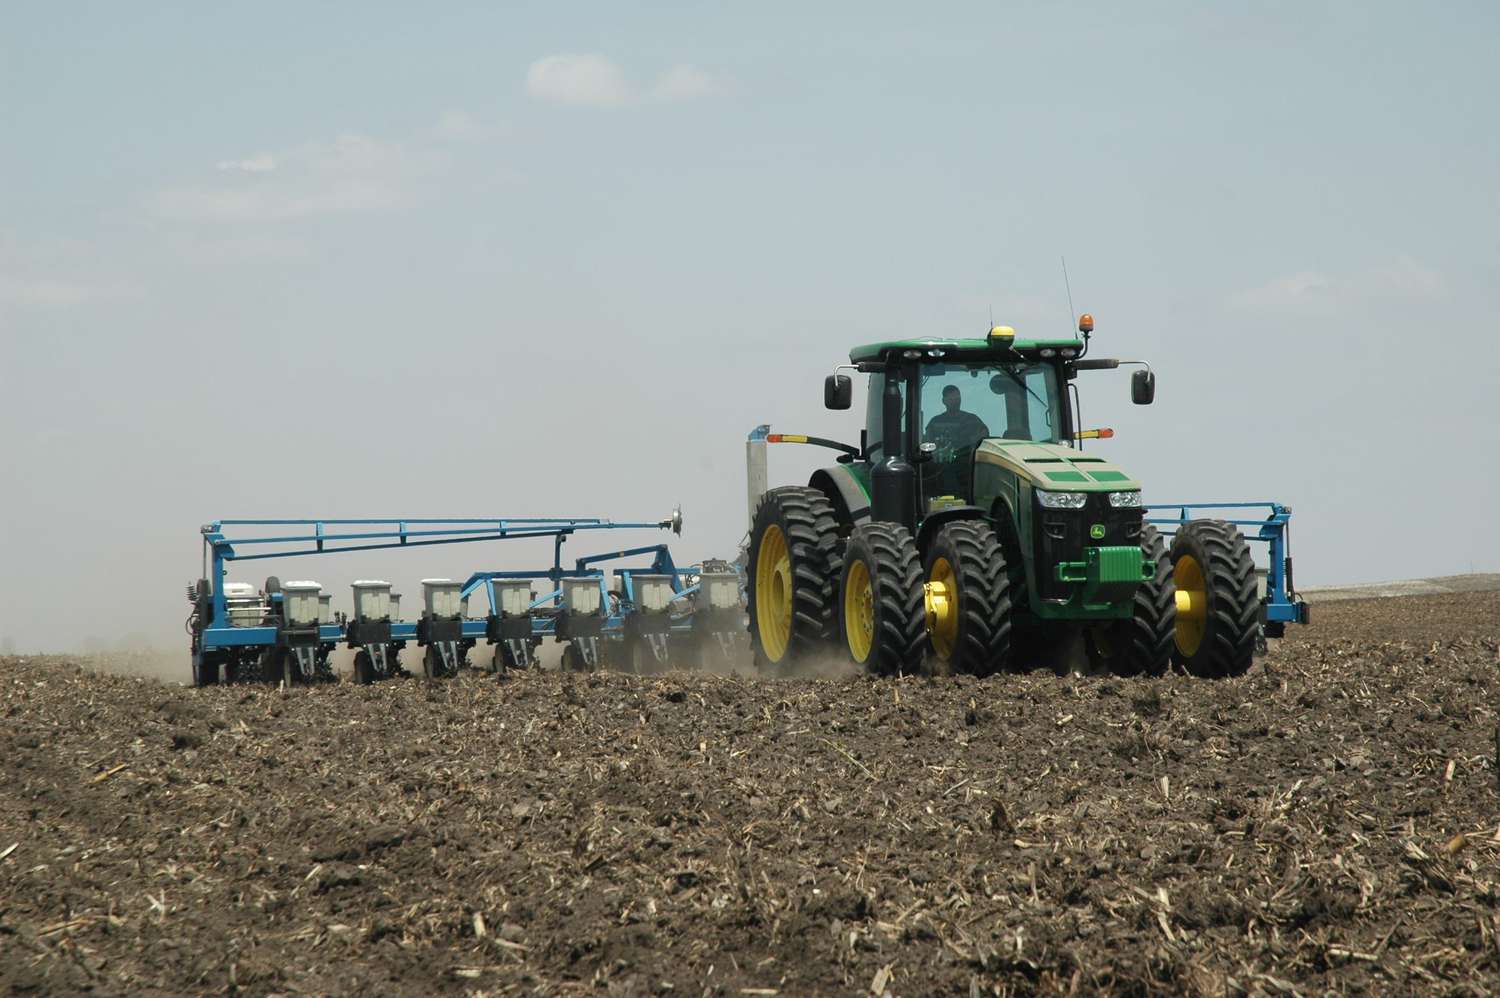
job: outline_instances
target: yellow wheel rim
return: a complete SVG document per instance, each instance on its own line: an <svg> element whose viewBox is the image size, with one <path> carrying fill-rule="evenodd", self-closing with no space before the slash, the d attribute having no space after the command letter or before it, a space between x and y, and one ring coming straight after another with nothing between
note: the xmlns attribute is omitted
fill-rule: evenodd
<svg viewBox="0 0 1500 998"><path fill-rule="evenodd" d="M1195 655L1202 642L1206 625L1207 611L1207 596L1205 576L1199 563L1190 555L1184 555L1177 560L1174 567L1174 580L1176 587L1176 609L1175 642L1178 649L1185 656Z"/></svg>
<svg viewBox="0 0 1500 998"><path fill-rule="evenodd" d="M789 551L784 533L778 525L772 524L763 531L757 558L755 592L757 626L762 652L770 663L780 662L786 654L791 632L792 614L792 587Z"/></svg>
<svg viewBox="0 0 1500 998"><path fill-rule="evenodd" d="M873 645L874 627L874 602L872 582L867 564L862 560L856 560L851 564L846 578L843 603L844 627L850 652L855 661L862 664L868 660Z"/></svg>
<svg viewBox="0 0 1500 998"><path fill-rule="evenodd" d="M940 557L934 560L924 589L925 597L927 629L934 653L944 661L951 658L957 642L959 620L957 603L958 599L956 574L952 566L945 558Z"/></svg>

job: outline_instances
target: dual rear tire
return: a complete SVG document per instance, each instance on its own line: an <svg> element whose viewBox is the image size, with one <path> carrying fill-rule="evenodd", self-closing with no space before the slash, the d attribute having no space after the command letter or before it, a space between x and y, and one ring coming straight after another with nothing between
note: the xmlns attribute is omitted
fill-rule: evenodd
<svg viewBox="0 0 1500 998"><path fill-rule="evenodd" d="M748 565L750 631L756 664L776 670L821 657L850 659L870 673L885 675L919 671L929 662L939 669L986 675L1004 667L1008 657L1011 609L1005 560L991 527L979 520L959 521L943 525L930 543L925 566L909 531L894 523L866 522L841 531L832 506L824 493L812 488L788 487L768 491L752 524Z"/></svg>
<svg viewBox="0 0 1500 998"><path fill-rule="evenodd" d="M802 487L783 487L767 491L754 517L748 554L749 626L757 666L780 671L830 652L838 635L835 601L843 567L839 529L832 505L820 490Z"/></svg>

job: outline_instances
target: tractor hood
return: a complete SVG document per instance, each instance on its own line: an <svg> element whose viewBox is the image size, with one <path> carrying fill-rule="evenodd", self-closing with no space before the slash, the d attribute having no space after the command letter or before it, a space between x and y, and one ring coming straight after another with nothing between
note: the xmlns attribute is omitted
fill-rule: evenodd
<svg viewBox="0 0 1500 998"><path fill-rule="evenodd" d="M975 454L976 463L997 465L1030 481L1035 487L1050 491L1095 492L1140 490L1141 485L1117 466L1101 457L1059 444L1007 440L995 438L982 441Z"/></svg>

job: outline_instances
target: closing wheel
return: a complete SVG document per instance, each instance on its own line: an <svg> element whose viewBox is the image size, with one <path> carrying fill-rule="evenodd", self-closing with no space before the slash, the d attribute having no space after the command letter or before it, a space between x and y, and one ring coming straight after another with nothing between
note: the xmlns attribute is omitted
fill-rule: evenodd
<svg viewBox="0 0 1500 998"><path fill-rule="evenodd" d="M840 629L851 657L869 672L882 675L919 672L927 641L923 584L915 544L909 532L900 525L878 522L860 525L851 533L845 553L840 602Z"/></svg>
<svg viewBox="0 0 1500 998"><path fill-rule="evenodd" d="M194 686L199 687L217 685L220 681L220 662L216 653L202 653L193 664L193 676Z"/></svg>
<svg viewBox="0 0 1500 998"><path fill-rule="evenodd" d="M1163 675L1171 665L1174 625L1177 620L1176 590L1173 581L1172 563L1163 540L1155 526L1145 525L1141 535L1142 552L1156 565L1152 578L1140 584L1133 599L1133 614L1130 619L1090 627L1085 634L1085 646L1092 665L1120 676Z"/></svg>
<svg viewBox="0 0 1500 998"><path fill-rule="evenodd" d="M1258 631L1259 604L1253 560L1244 536L1235 525L1219 520L1193 520L1180 527L1168 553L1173 569L1176 609L1174 659L1193 676L1218 677L1242 675L1252 663Z"/></svg>
<svg viewBox="0 0 1500 998"><path fill-rule="evenodd" d="M835 594L841 567L837 523L831 504L821 491L802 487L782 487L767 492L757 510L752 527L748 562L749 628L758 663L779 667L827 648L836 635Z"/></svg>
<svg viewBox="0 0 1500 998"><path fill-rule="evenodd" d="M564 645L561 657L560 668L562 672L577 673L588 671L582 654L574 642L568 641Z"/></svg>
<svg viewBox="0 0 1500 998"><path fill-rule="evenodd" d="M951 522L939 528L925 555L924 588L926 626L934 658L953 672L987 676L1009 665L1012 609L1006 563L996 535L988 524L978 520Z"/></svg>
<svg viewBox="0 0 1500 998"><path fill-rule="evenodd" d="M653 645L653 637L638 633L627 637L622 643L622 663L625 669L631 673L643 676L663 673L669 671L673 666L668 653L669 646L666 635L655 636L656 645ZM659 657L658 648L662 653Z"/></svg>
<svg viewBox="0 0 1500 998"><path fill-rule="evenodd" d="M445 664L441 653L435 645L428 644L425 649L423 660L423 670L425 678L434 679L451 678L457 675L457 668L450 668Z"/></svg>
<svg viewBox="0 0 1500 998"><path fill-rule="evenodd" d="M374 676L374 669L370 654L365 649L361 649L356 652L353 662L353 673L354 681L358 684L367 685L373 682Z"/></svg>

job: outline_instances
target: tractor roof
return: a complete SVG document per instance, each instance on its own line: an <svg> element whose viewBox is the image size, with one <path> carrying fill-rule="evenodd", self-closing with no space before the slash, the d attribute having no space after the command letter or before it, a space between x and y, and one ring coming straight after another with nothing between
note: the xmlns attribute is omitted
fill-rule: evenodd
<svg viewBox="0 0 1500 998"><path fill-rule="evenodd" d="M851 363L879 360L893 352L909 350L927 351L940 348L944 358L958 361L995 359L1010 356L1015 352L1034 354L1044 348L1082 350L1084 341L1072 337L1051 339L1028 339L1016 338L1011 346L1000 346L986 338L924 338L881 342L856 346L850 352Z"/></svg>

